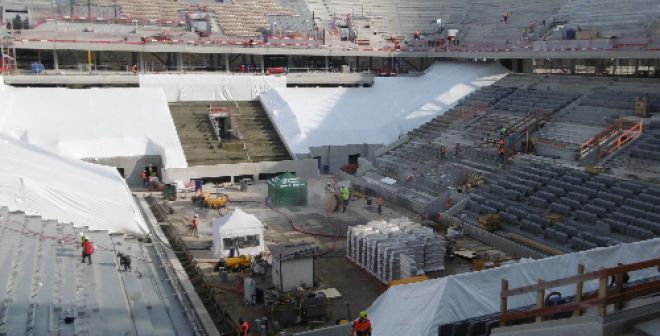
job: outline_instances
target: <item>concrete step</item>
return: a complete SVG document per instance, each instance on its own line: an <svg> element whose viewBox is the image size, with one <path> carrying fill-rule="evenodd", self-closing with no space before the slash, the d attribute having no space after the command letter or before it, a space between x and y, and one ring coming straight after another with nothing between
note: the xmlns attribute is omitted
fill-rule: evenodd
<svg viewBox="0 0 660 336"><path fill-rule="evenodd" d="M634 326L634 329L637 335L644 336L660 336L660 317L652 320L641 323Z"/></svg>

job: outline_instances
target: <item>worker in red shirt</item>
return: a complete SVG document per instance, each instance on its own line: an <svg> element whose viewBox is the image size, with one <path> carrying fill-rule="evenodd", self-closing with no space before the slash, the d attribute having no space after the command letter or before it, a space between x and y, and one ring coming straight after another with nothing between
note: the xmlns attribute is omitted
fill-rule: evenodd
<svg viewBox="0 0 660 336"><path fill-rule="evenodd" d="M242 318L239 318L239 335L242 336L248 336L250 331L249 323Z"/></svg>
<svg viewBox="0 0 660 336"><path fill-rule="evenodd" d="M88 264L91 265L92 261L92 255L94 252L94 248L93 244L90 240L85 237L82 244L82 261L80 262L84 263L86 258L88 259Z"/></svg>
<svg viewBox="0 0 660 336"><path fill-rule="evenodd" d="M367 317L366 311L361 311L359 314L359 318L354 321L352 325L351 332L350 336L371 336L372 328L370 321Z"/></svg>
<svg viewBox="0 0 660 336"><path fill-rule="evenodd" d="M499 160L500 164L503 164L505 160L505 143L504 139L500 139L498 143L498 152Z"/></svg>
<svg viewBox="0 0 660 336"><path fill-rule="evenodd" d="M147 172L146 169L142 171L141 177L143 181L143 185L145 189L149 186L148 185L149 177Z"/></svg>
<svg viewBox="0 0 660 336"><path fill-rule="evenodd" d="M192 219L190 228L189 233L190 236L193 236L198 237L198 214L197 215L196 213Z"/></svg>

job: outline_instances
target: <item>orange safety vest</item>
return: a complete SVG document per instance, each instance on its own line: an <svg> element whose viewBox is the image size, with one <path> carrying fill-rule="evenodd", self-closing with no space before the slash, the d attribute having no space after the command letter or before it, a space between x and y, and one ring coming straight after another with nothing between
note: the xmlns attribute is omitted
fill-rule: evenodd
<svg viewBox="0 0 660 336"><path fill-rule="evenodd" d="M358 319L354 321L352 327L353 331L361 333L370 332L371 332L372 327L370 321L371 320L358 318Z"/></svg>

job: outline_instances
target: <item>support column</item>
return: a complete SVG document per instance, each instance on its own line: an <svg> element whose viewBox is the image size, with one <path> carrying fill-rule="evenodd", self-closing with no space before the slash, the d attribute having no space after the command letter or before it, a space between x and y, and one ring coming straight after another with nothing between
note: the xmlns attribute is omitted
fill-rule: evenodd
<svg viewBox="0 0 660 336"><path fill-rule="evenodd" d="M328 72L329 72L329 57L327 56L324 57L325 67L325 71Z"/></svg>
<svg viewBox="0 0 660 336"><path fill-rule="evenodd" d="M260 63L260 70L263 75L265 72L265 64L264 55L260 55L259 57Z"/></svg>
<svg viewBox="0 0 660 336"><path fill-rule="evenodd" d="M53 52L53 58L54 70L59 70L58 59L58 54L56 49L54 49Z"/></svg>
<svg viewBox="0 0 660 336"><path fill-rule="evenodd" d="M225 72L229 73L230 71L230 61L229 54L224 54L224 60L225 68Z"/></svg>
<svg viewBox="0 0 660 336"><path fill-rule="evenodd" d="M183 64L184 62L183 53L177 53L177 70L179 71L183 71Z"/></svg>
<svg viewBox="0 0 660 336"><path fill-rule="evenodd" d="M140 52L138 56L139 56L138 63L138 69L143 73L145 72L145 68L144 53L142 52Z"/></svg>

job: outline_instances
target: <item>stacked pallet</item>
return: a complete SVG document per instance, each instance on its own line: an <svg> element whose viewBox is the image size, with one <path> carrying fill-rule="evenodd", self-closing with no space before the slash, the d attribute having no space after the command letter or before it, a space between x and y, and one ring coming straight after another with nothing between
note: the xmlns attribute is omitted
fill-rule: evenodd
<svg viewBox="0 0 660 336"><path fill-rule="evenodd" d="M387 220L373 221L363 225L350 227L347 236L347 257L384 283L396 280L422 275L426 272L444 270L445 241L430 228L424 227L405 218Z"/></svg>

